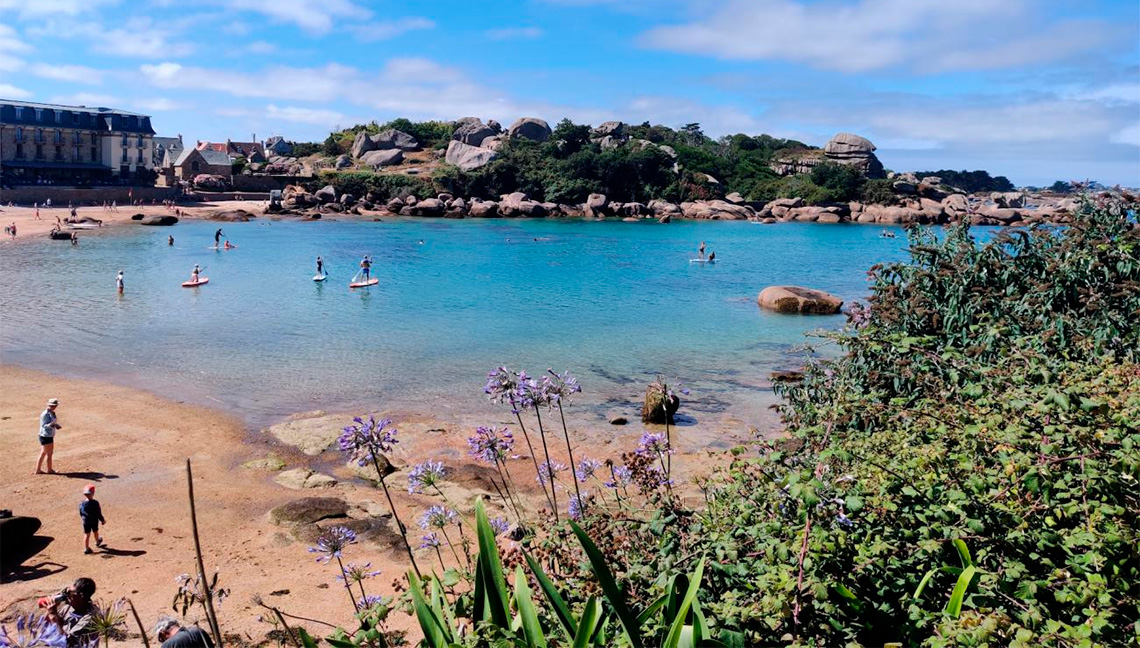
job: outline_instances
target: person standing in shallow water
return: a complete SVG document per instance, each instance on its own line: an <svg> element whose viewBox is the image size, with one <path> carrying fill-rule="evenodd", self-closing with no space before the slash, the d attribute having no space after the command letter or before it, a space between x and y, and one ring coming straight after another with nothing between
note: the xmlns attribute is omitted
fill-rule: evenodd
<svg viewBox="0 0 1140 648"><path fill-rule="evenodd" d="M124 293L124 270L119 270L118 274L116 279L117 291L120 295Z"/></svg>
<svg viewBox="0 0 1140 648"><path fill-rule="evenodd" d="M705 257L705 253L706 245L704 241L702 241L699 248L699 258L703 260Z"/></svg>
<svg viewBox="0 0 1140 648"><path fill-rule="evenodd" d="M174 244L174 238L171 234L168 237L168 246L173 246Z"/></svg>
<svg viewBox="0 0 1140 648"><path fill-rule="evenodd" d="M53 465L54 439L57 430L61 429L62 425L58 423L56 412L59 403L58 399L52 398L47 401L46 408L41 414L39 420L39 432L38 436L41 447L40 453L35 474L44 474L43 465L46 459L46 474L56 474Z"/></svg>

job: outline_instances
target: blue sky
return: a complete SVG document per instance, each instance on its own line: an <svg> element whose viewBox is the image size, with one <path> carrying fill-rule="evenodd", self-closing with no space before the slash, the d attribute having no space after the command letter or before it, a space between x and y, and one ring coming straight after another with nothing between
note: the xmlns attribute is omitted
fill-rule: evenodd
<svg viewBox="0 0 1140 648"><path fill-rule="evenodd" d="M296 140L321 140L333 127L396 117L448 119L471 115L508 123L521 115L595 123L610 119L670 125L700 122L708 134L767 133L821 145L838 130L859 133L875 142L885 166L898 170L983 168L1024 185L1085 178L1140 186L1140 4L1133 0L550 0L401 2L357 0L0 0L0 97L109 106L151 114L158 134L205 140L263 138L274 133Z"/></svg>

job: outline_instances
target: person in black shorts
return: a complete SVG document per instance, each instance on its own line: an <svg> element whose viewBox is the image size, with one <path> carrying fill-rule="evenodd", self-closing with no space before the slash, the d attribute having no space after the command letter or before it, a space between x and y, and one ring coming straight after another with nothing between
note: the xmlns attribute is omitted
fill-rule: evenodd
<svg viewBox="0 0 1140 648"><path fill-rule="evenodd" d="M105 546L104 541L99 532L99 525L106 523L102 513L100 503L94 499L95 488L94 484L88 484L84 489L84 501L80 503L79 511L85 536L84 542L85 546L85 554L93 553L90 544L90 537L94 535L97 547L101 548Z"/></svg>

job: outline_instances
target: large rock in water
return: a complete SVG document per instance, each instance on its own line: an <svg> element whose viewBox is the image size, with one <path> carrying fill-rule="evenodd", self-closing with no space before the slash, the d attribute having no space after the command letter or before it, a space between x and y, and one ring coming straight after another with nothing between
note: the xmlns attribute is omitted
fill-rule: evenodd
<svg viewBox="0 0 1140 648"><path fill-rule="evenodd" d="M179 219L175 216L168 214L153 214L144 217L139 221L141 225L156 226L169 226L178 223Z"/></svg>
<svg viewBox="0 0 1140 648"><path fill-rule="evenodd" d="M469 145L457 140L452 140L449 144L445 157L446 162L455 166L464 171L470 171L484 166L498 157L498 152Z"/></svg>
<svg viewBox="0 0 1140 648"><path fill-rule="evenodd" d="M647 386L642 408L642 422L663 424L667 422L672 423L675 415L679 408L680 402L679 398L674 394L667 396L661 383L655 381Z"/></svg>
<svg viewBox="0 0 1140 648"><path fill-rule="evenodd" d="M763 308L783 313L818 314L834 314L839 312L842 305L842 300L828 293L818 290L796 286L770 286L761 291L757 299L758 305Z"/></svg>
<svg viewBox="0 0 1140 648"><path fill-rule="evenodd" d="M508 133L511 138L519 137L539 142L546 142L553 132L547 122L541 119L530 117L524 117L517 120L509 127Z"/></svg>

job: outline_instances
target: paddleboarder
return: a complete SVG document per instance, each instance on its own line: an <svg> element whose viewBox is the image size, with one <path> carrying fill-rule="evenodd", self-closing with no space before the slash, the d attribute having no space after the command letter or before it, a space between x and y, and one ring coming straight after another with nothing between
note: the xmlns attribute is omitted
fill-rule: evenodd
<svg viewBox="0 0 1140 648"><path fill-rule="evenodd" d="M214 237L215 239L215 247L220 247L220 242L221 238L225 236L221 228L216 230Z"/></svg>
<svg viewBox="0 0 1140 648"><path fill-rule="evenodd" d="M316 276L324 276L324 271L323 260L321 256L316 257Z"/></svg>
<svg viewBox="0 0 1140 648"><path fill-rule="evenodd" d="M117 275L116 282L117 287L117 291L120 295L124 293L124 271L120 270Z"/></svg>
<svg viewBox="0 0 1140 648"><path fill-rule="evenodd" d="M704 241L702 241L699 248L699 256L698 258L703 260L705 257L705 253L706 245Z"/></svg>
<svg viewBox="0 0 1140 648"><path fill-rule="evenodd" d="M199 279L200 272L200 268L199 264L195 264L192 270L190 281L190 283L198 283Z"/></svg>
<svg viewBox="0 0 1140 648"><path fill-rule="evenodd" d="M366 282L370 280L370 268L372 262L370 256L367 255L362 258L360 264L362 280Z"/></svg>

